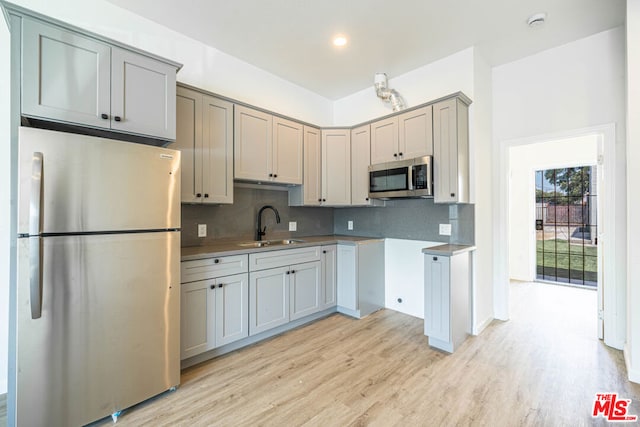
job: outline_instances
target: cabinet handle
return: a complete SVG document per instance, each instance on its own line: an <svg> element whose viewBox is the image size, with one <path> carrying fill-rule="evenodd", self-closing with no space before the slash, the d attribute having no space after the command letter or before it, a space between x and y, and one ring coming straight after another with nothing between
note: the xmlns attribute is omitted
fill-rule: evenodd
<svg viewBox="0 0 640 427"><path fill-rule="evenodd" d="M206 192L204 195L205 198L208 198L209 196L208 192L207 194Z"/></svg>
<svg viewBox="0 0 640 427"><path fill-rule="evenodd" d="M211 290L215 289L215 284L211 284L213 285L210 285L210 289L213 289Z"/></svg>
<svg viewBox="0 0 640 427"><path fill-rule="evenodd" d="M114 116L114 119L116 122L120 122L122 120L120 116Z"/></svg>
<svg viewBox="0 0 640 427"><path fill-rule="evenodd" d="M438 259L438 257L434 256L433 259L433 261L437 261Z"/></svg>
<svg viewBox="0 0 640 427"><path fill-rule="evenodd" d="M216 264L217 264L221 261L219 259L215 259L214 262Z"/></svg>
<svg viewBox="0 0 640 427"><path fill-rule="evenodd" d="M223 286L223 284L219 284L218 287L218 288L222 288Z"/></svg>
<svg viewBox="0 0 640 427"><path fill-rule="evenodd" d="M198 198L202 197L202 194L200 193L196 193L196 197Z"/></svg>
<svg viewBox="0 0 640 427"><path fill-rule="evenodd" d="M451 198L452 197L455 197L455 193L450 193Z"/></svg>
<svg viewBox="0 0 640 427"><path fill-rule="evenodd" d="M105 120L109 119L109 115L104 113L102 113L101 116L101 118Z"/></svg>

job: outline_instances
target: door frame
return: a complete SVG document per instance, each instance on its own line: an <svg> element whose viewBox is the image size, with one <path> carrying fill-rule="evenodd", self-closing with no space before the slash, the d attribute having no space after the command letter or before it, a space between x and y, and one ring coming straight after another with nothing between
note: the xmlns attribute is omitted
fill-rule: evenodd
<svg viewBox="0 0 640 427"><path fill-rule="evenodd" d="M602 208L599 213L599 258L602 263L602 278L599 282L601 293L598 304L603 309L602 314L604 325L604 343L618 349L622 349L626 338L619 333L625 329L620 327L625 321L624 315L618 315L618 308L624 306L626 302L617 300L623 298L625 283L618 279L615 266L616 254L615 242L616 232L615 178L616 152L616 129L614 123L603 125L533 136L500 141L494 145L493 154L498 163L493 176L495 184L494 203L496 210L494 217L494 230L496 230L496 244L494 248L494 318L507 321L510 317L509 290L509 171L509 148L541 142L547 142L589 135L598 135L598 174L600 183L605 183L599 187L599 202Z"/></svg>

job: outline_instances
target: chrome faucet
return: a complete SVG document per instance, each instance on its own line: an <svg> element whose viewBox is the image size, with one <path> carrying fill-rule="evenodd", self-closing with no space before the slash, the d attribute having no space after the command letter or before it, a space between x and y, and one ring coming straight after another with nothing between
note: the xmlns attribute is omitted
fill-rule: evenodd
<svg viewBox="0 0 640 427"><path fill-rule="evenodd" d="M262 229L262 215L263 211L267 209L271 209L275 213L276 219L276 223L280 223L280 217L277 209L270 205L264 205L259 211L257 215L256 228L256 232L255 241L261 241L263 236L266 234L266 226Z"/></svg>

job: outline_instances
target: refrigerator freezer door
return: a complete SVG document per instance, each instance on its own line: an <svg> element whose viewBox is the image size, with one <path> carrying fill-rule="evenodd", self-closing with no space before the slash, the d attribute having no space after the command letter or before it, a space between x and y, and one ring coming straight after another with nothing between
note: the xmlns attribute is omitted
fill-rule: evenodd
<svg viewBox="0 0 640 427"><path fill-rule="evenodd" d="M43 233L70 233L133 230L172 229L180 227L180 152L162 148L81 135L31 128L21 127L19 146L19 178L18 233L29 233L29 206L32 196L31 189L34 153L42 153L42 174L41 229Z"/></svg>
<svg viewBox="0 0 640 427"><path fill-rule="evenodd" d="M32 320L29 286L29 246L32 239L18 239L17 340L17 426L63 425L68 426L86 424L133 405L179 384L180 376L179 347L180 268L179 264L180 232L159 232L111 235L43 237L43 262L42 317Z"/></svg>

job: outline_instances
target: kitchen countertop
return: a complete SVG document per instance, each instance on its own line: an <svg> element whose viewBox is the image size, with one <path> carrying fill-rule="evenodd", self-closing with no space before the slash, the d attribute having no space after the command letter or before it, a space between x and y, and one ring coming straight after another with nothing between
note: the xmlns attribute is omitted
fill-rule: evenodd
<svg viewBox="0 0 640 427"><path fill-rule="evenodd" d="M473 251L477 248L472 245L443 244L441 245L430 247L422 249L422 253L431 255L450 256L456 255L461 253Z"/></svg>
<svg viewBox="0 0 640 427"><path fill-rule="evenodd" d="M243 247L238 244L251 241L247 239L224 239L212 244L200 246L184 247L181 248L181 261L187 261L222 256L235 255L296 248L323 245L338 244L355 245L362 242L371 241L383 241L383 238L377 238L339 235L325 235L323 236L291 237L283 239L303 240L303 242L286 245L272 245L261 247ZM265 240L277 240L274 238Z"/></svg>

